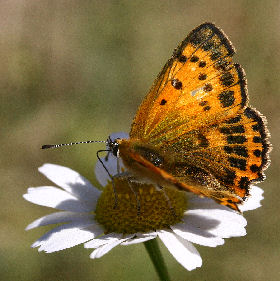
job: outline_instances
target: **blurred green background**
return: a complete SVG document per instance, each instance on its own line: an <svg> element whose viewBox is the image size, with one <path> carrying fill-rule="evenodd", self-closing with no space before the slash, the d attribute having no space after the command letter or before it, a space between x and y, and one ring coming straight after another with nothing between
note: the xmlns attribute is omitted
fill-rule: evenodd
<svg viewBox="0 0 280 281"><path fill-rule="evenodd" d="M243 280L247 281L270 280L279 280L279 186L279 151L278 147L280 115L279 111L280 7L280 1L127 1L63 1L57 0L43 1L27 0L9 1L2 0L0 14L1 38L0 42L1 120L1 218L0 235L1 239L0 266L1 280L130 280L158 280L143 245L117 247L99 260L89 260L90 251L80 246L52 254L40 253L30 247L31 243L45 233L48 227L25 232L24 228L33 220L54 210L28 203L21 198L27 187L49 184L47 180L36 171L45 162L55 163L73 168L96 184L93 169L96 159L96 150L104 147L99 144L45 151L39 150L42 144L94 139L104 141L111 132L128 131L137 108L159 71L180 41L196 26L206 21L214 22L223 29L230 38L237 50L234 60L243 66L247 74L251 104L267 116L274 149L271 154L272 164L266 173L268 179L260 185L266 192L262 208L245 214L248 220L247 237L227 239L225 245L215 248L197 247L203 259L203 267L189 273L177 263L163 245L163 253L173 280Z"/></svg>

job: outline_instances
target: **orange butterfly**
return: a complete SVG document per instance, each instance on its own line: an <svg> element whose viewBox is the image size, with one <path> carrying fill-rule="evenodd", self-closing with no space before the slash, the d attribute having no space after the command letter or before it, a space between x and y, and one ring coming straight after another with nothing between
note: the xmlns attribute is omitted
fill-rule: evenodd
<svg viewBox="0 0 280 281"><path fill-rule="evenodd" d="M209 197L233 209L238 210L237 204L241 203L249 194L249 187L252 182L258 182L264 179L263 171L267 168L269 162L268 155L270 148L265 118L256 110L248 106L248 100L245 74L240 65L232 62L232 57L236 51L223 31L211 23L204 23L193 30L177 48L160 73L139 108L133 122L129 140L123 139L117 139L109 142L109 146L114 155L121 157L125 166L132 176L139 179L145 179L159 186L164 187L168 186L192 192L199 195Z"/></svg>

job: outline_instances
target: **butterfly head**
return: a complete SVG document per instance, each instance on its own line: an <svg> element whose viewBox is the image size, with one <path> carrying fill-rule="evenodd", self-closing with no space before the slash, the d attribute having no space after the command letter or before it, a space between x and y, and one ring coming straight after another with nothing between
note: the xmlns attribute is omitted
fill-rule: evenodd
<svg viewBox="0 0 280 281"><path fill-rule="evenodd" d="M110 136L109 136L106 142L107 142L107 145L109 149L112 153L114 156L119 157L119 141L122 139L118 138L112 140Z"/></svg>

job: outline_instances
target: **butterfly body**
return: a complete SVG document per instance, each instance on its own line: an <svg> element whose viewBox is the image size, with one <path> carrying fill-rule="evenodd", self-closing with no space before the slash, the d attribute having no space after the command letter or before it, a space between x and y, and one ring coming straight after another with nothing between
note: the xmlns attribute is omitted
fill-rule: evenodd
<svg viewBox="0 0 280 281"><path fill-rule="evenodd" d="M257 111L248 106L247 84L244 71L239 65L232 62L232 57L235 51L229 40L223 32L212 23L204 23L192 31L179 46L158 76L149 92L141 104L133 121L129 140L115 140L118 144L118 152L129 172L135 177L148 180L160 186L169 186L188 191L211 198L238 211L237 204L241 203L249 194L250 183L264 180L263 170L269 165L268 155L270 148L265 118Z"/></svg>

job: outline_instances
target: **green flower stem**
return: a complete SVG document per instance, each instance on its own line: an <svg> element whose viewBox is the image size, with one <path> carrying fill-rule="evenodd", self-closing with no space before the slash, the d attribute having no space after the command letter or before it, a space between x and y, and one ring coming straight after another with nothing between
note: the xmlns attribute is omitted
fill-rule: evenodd
<svg viewBox="0 0 280 281"><path fill-rule="evenodd" d="M171 281L166 266L159 248L158 242L156 238L154 239L149 240L145 242L144 243L145 247L151 259L161 281Z"/></svg>

